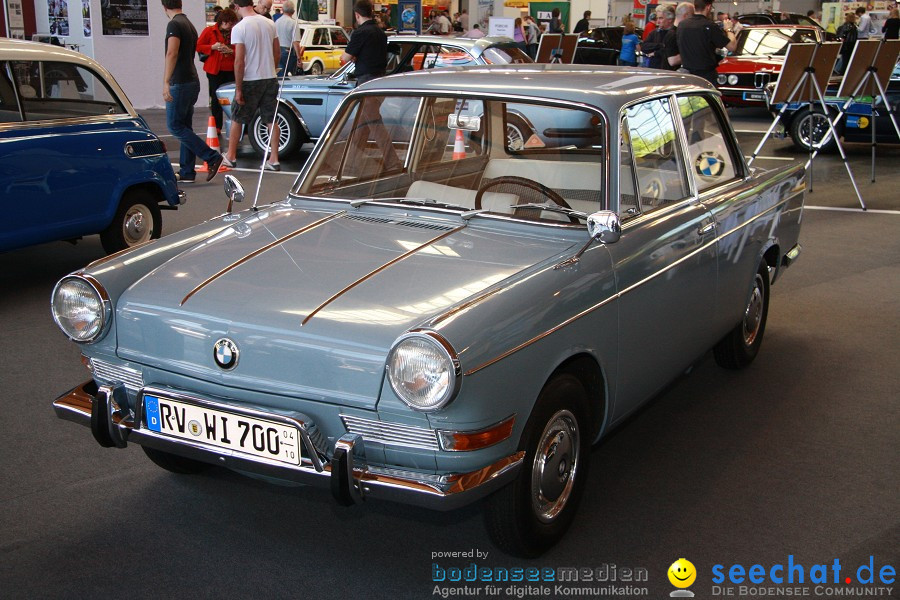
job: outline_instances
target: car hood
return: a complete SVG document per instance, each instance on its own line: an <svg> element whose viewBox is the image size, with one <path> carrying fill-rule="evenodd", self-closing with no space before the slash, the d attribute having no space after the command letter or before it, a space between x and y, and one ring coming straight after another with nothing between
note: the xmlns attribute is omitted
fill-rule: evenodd
<svg viewBox="0 0 900 600"><path fill-rule="evenodd" d="M506 279L517 276L571 249L572 241L499 232L466 226L459 218L411 217L379 207L350 208L343 212L305 210L282 204L263 208L256 216L243 220L158 267L123 293L116 305L117 354L123 359L221 384L370 408L374 408L382 381L385 359L394 340L406 331ZM226 370L215 364L213 346L221 338L231 339L241 354L234 369Z"/></svg>
<svg viewBox="0 0 900 600"><path fill-rule="evenodd" d="M770 58L755 56L729 56L722 60L717 67L718 73L754 73L760 71L765 71L779 73L783 67L784 63L783 57L774 57Z"/></svg>
<svg viewBox="0 0 900 600"><path fill-rule="evenodd" d="M332 87L341 83L341 79L336 79L330 75L306 75L286 78L281 86L282 90L282 95L313 88L319 89ZM233 96L235 84L229 83L218 88L216 92L218 96L229 97Z"/></svg>

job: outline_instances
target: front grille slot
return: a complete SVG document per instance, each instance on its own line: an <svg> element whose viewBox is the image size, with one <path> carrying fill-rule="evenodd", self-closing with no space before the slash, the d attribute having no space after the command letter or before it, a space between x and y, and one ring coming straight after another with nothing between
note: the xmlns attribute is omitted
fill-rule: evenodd
<svg viewBox="0 0 900 600"><path fill-rule="evenodd" d="M93 357L91 360L92 371L96 380L100 383L109 384L122 383L127 390L136 392L144 386L143 380L141 372L135 369L113 364Z"/></svg>
<svg viewBox="0 0 900 600"><path fill-rule="evenodd" d="M382 421L373 420L347 415L339 415L348 433L360 434L366 441L380 443L387 445L436 451L440 449L436 432L430 429Z"/></svg>
<svg viewBox="0 0 900 600"><path fill-rule="evenodd" d="M771 77L771 73L756 73L754 76L754 84L757 89L763 89L770 81Z"/></svg>

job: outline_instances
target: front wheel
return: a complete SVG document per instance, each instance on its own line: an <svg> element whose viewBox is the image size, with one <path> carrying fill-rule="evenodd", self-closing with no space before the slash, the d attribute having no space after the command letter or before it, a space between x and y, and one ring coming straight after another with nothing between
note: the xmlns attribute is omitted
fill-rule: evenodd
<svg viewBox="0 0 900 600"><path fill-rule="evenodd" d="M761 346L766 325L770 288L768 267L765 261L762 261L754 277L753 283L741 321L714 347L714 356L717 363L722 367L732 369L738 369L748 366L755 358Z"/></svg>
<svg viewBox="0 0 900 600"><path fill-rule="evenodd" d="M157 199L153 194L146 190L140 189L127 192L120 203L113 220L107 228L100 233L102 246L107 253L112 253L129 248L141 243L160 237L162 225L161 213Z"/></svg>
<svg viewBox="0 0 900 600"><path fill-rule="evenodd" d="M836 146L836 142L828 123L830 117L819 110L811 110L807 108L798 112L794 117L790 126L790 136L795 146L800 149L807 152L817 150L827 152L833 150Z"/></svg>
<svg viewBox="0 0 900 600"><path fill-rule="evenodd" d="M516 480L487 499L485 509L485 525L494 543L504 551L514 556L529 558L540 556L562 538L573 520L584 487L589 465L590 433L587 421L587 394L580 380L570 373L563 373L553 377L545 386L526 425L519 449L526 452L523 465Z"/></svg>
<svg viewBox="0 0 900 600"><path fill-rule="evenodd" d="M313 62L310 68L309 73L312 75L322 75L324 72L324 68L321 62Z"/></svg>
<svg viewBox="0 0 900 600"><path fill-rule="evenodd" d="M279 106L276 115L275 124L279 129L280 133L278 153L280 158L292 154L299 145L300 133L300 125L284 106ZM271 123L262 121L261 117L257 115L253 122L250 140L253 147L258 153L263 154L269 146L270 140L268 127Z"/></svg>

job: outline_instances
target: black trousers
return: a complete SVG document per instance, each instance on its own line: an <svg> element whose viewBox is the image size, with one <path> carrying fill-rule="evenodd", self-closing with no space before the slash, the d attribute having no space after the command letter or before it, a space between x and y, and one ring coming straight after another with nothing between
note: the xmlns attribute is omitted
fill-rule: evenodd
<svg viewBox="0 0 900 600"><path fill-rule="evenodd" d="M210 112L215 119L217 130L221 130L223 122L223 110L216 96L216 90L222 86L235 81L234 71L221 71L215 75L207 73L210 100L209 103Z"/></svg>

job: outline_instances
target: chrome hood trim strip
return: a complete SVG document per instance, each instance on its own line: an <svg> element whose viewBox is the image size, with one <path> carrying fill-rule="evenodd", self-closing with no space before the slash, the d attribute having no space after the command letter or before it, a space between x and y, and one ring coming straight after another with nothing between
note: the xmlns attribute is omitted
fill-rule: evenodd
<svg viewBox="0 0 900 600"><path fill-rule="evenodd" d="M182 306L196 293L214 281L241 265L271 249L276 247L333 219L342 216L347 211L341 211L316 221L278 239L254 251L237 261L227 266L202 282L192 290L181 300L180 305Z"/></svg>
<svg viewBox="0 0 900 600"><path fill-rule="evenodd" d="M375 269L352 283L329 298L317 307L305 317L301 324L301 327L309 322L311 318L328 305L355 287L391 266L400 262L409 257L447 237L464 229L466 225L462 225L446 232L410 250Z"/></svg>

